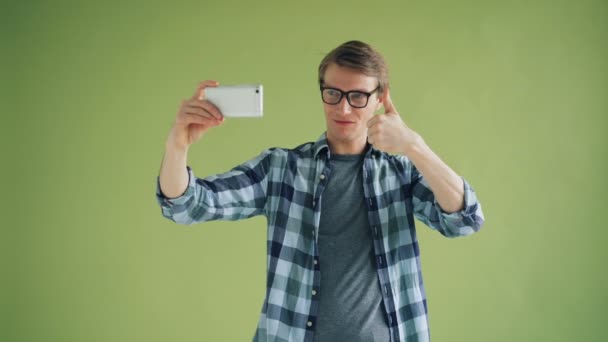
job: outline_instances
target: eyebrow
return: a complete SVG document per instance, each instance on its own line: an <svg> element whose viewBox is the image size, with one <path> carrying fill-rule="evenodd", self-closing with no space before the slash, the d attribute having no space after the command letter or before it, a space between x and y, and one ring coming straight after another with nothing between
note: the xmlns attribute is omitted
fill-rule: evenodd
<svg viewBox="0 0 608 342"><path fill-rule="evenodd" d="M337 89L341 91L347 93L345 92L355 91L365 93L369 93L372 92L364 89L355 89L347 90L347 91L337 87L333 86L330 85L325 82L324 81L323 86L328 88Z"/></svg>

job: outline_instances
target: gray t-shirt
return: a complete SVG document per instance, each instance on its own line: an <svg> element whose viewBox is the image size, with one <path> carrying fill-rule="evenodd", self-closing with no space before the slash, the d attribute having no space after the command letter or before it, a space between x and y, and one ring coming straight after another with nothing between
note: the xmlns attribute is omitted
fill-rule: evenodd
<svg viewBox="0 0 608 342"><path fill-rule="evenodd" d="M322 195L321 213L318 242L321 279L319 294L319 312L313 342L334 342L339 341L360 342L390 342L388 326L385 316L379 282L375 267L374 258L373 242L368 220L363 190L362 167L364 155L340 155L332 154L330 163L331 171L327 185Z"/></svg>

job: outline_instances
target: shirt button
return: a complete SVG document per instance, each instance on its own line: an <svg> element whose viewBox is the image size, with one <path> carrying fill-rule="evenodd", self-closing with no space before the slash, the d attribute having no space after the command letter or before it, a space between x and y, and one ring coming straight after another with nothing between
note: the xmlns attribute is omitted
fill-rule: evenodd
<svg viewBox="0 0 608 342"><path fill-rule="evenodd" d="M311 327L312 326L312 322L310 321L308 321L307 324L308 327Z"/></svg>
<svg viewBox="0 0 608 342"><path fill-rule="evenodd" d="M314 201L312 202L313 208L316 204L316 201Z"/></svg>
<svg viewBox="0 0 608 342"><path fill-rule="evenodd" d="M320 177L321 180L324 180L326 178L324 174L321 174Z"/></svg>
<svg viewBox="0 0 608 342"><path fill-rule="evenodd" d="M313 296L316 295L317 292L314 290L312 290L312 294Z"/></svg>
<svg viewBox="0 0 608 342"><path fill-rule="evenodd" d="M315 260L313 261L315 265L318 264L318 260L317 259L313 259Z"/></svg>

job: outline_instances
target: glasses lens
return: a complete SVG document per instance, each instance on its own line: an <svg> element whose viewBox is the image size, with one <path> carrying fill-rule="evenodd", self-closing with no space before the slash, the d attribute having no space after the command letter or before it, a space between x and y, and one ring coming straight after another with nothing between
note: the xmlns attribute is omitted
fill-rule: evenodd
<svg viewBox="0 0 608 342"><path fill-rule="evenodd" d="M349 94L349 103L354 107L361 108L366 106L368 97L367 94L362 93L358 92L353 92Z"/></svg>
<svg viewBox="0 0 608 342"><path fill-rule="evenodd" d="M324 89L322 92L323 101L329 104L335 104L339 102L341 98L341 94L338 90L334 89Z"/></svg>

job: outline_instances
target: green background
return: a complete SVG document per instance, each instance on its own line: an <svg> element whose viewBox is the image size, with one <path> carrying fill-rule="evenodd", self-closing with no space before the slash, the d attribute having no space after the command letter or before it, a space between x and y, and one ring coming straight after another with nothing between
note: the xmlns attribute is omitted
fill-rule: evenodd
<svg viewBox="0 0 608 342"><path fill-rule="evenodd" d="M486 222L480 233L454 241L418 224L433 341L606 341L608 233L606 228L608 76L608 5L607 1L361 1L216 1L189 2L27 1L2 4L2 129L3 162L2 279L0 341L244 341L252 338L265 293L265 218L181 226L163 218L153 194L166 138L181 100L190 96L200 80L216 79L225 84L261 82L265 88L265 113L263 119L231 119L191 148L189 162L199 177L225 171L271 146L292 147L317 138L324 130L323 112L316 82L316 69L323 55L345 40L361 39L381 50L390 66L393 101L407 124L419 133L444 160L473 185L483 205Z"/></svg>

